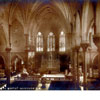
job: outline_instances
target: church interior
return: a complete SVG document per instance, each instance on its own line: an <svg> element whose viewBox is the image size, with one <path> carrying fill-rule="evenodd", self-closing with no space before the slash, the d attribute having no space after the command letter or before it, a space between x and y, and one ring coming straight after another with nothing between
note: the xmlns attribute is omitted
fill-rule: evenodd
<svg viewBox="0 0 100 100"><path fill-rule="evenodd" d="M98 0L0 0L0 90L100 90L100 1Z"/></svg>

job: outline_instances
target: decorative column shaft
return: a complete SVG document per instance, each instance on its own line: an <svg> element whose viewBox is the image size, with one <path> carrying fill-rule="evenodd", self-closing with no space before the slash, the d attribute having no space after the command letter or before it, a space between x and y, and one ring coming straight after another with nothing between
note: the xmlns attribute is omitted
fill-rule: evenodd
<svg viewBox="0 0 100 100"><path fill-rule="evenodd" d="M83 80L84 90L86 88L87 82L87 69L86 56L86 52L89 45L88 43L82 43L81 46L83 49Z"/></svg>
<svg viewBox="0 0 100 100"><path fill-rule="evenodd" d="M11 71L10 73L11 69L10 71L11 67L11 34L10 30L11 32L10 28L11 30L11 26L12 25L8 24L8 31L9 35L8 33L9 37L8 41L9 40L8 46L5 50L7 54L7 67L6 71L7 79L7 84L9 87L10 81L10 75Z"/></svg>
<svg viewBox="0 0 100 100"><path fill-rule="evenodd" d="M76 67L75 64L76 66L75 62L76 64L75 59L75 48L72 48L72 60L73 72L73 80L76 84Z"/></svg>
<svg viewBox="0 0 100 100"><path fill-rule="evenodd" d="M26 47L25 47L26 59L26 68L28 65L28 49L29 51L28 45L28 41L29 35L27 34L25 34L26 45L25 43Z"/></svg>
<svg viewBox="0 0 100 100"><path fill-rule="evenodd" d="M76 71L77 77L77 83L79 83L79 52L80 46L76 46L75 49L77 57L76 62L77 62L77 66L76 68L77 70L76 69L77 73Z"/></svg>
<svg viewBox="0 0 100 100"><path fill-rule="evenodd" d="M92 51L91 47L89 50L90 58L89 63L90 61L89 66L90 64L89 69L89 77L93 77L93 71L92 60L91 55Z"/></svg>
<svg viewBox="0 0 100 100"><path fill-rule="evenodd" d="M11 55L10 51L11 53L11 48L6 48L7 56L7 66L6 70L7 80L7 85L11 84L10 83L10 74L11 62Z"/></svg>

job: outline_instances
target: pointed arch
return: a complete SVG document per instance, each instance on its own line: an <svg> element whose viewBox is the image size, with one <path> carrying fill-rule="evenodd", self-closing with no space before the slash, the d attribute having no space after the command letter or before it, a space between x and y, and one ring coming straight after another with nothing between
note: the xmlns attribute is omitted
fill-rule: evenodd
<svg viewBox="0 0 100 100"><path fill-rule="evenodd" d="M39 52L43 52L43 36L41 32L38 32L36 40L36 51Z"/></svg>
<svg viewBox="0 0 100 100"><path fill-rule="evenodd" d="M66 50L66 40L65 33L62 31L59 36L59 52L65 52Z"/></svg>
<svg viewBox="0 0 100 100"><path fill-rule="evenodd" d="M55 36L51 31L48 36L47 44L48 48L47 46L47 51L50 52L55 51Z"/></svg>

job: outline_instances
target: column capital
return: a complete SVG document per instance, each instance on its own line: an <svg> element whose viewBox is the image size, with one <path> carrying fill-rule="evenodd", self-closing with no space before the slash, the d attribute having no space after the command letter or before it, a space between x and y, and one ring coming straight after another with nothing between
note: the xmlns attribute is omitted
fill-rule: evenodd
<svg viewBox="0 0 100 100"><path fill-rule="evenodd" d="M76 51L75 47L72 47L72 50L73 52Z"/></svg>
<svg viewBox="0 0 100 100"><path fill-rule="evenodd" d="M77 51L79 51L80 47L81 46L76 46L75 49Z"/></svg>
<svg viewBox="0 0 100 100"><path fill-rule="evenodd" d="M29 35L30 34L24 33L24 36L28 37Z"/></svg>
<svg viewBox="0 0 100 100"><path fill-rule="evenodd" d="M83 51L86 51L89 45L89 43L81 43L81 47L83 48Z"/></svg>
<svg viewBox="0 0 100 100"><path fill-rule="evenodd" d="M8 52L12 51L11 50L11 47L7 47L5 50Z"/></svg>

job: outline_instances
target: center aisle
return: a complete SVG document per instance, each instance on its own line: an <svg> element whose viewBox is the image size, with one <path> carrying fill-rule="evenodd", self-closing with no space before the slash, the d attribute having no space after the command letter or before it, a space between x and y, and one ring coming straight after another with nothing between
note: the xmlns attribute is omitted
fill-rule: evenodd
<svg viewBox="0 0 100 100"><path fill-rule="evenodd" d="M42 86L41 79L39 79L39 82L37 87L36 90L48 90L50 86L51 82L52 81L48 81L45 85L47 87L43 89L41 88Z"/></svg>

